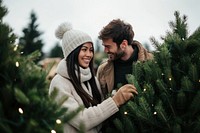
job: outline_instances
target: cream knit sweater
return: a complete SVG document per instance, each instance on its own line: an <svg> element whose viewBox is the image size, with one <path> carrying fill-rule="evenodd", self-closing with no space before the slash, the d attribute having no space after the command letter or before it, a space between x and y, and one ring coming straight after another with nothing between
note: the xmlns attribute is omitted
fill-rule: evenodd
<svg viewBox="0 0 200 133"><path fill-rule="evenodd" d="M64 124L64 133L74 133L78 132L78 127L79 129L80 124L84 124L87 133L98 133L101 127L101 123L119 110L112 98L108 98L101 103L96 106L85 108L68 123ZM75 89L72 84L67 78L69 78L67 71L66 62L63 58L58 65L57 70L57 75L52 79L49 90L49 95L56 87L58 90L58 94L55 100L58 102L63 98L61 97L67 96L68 98L63 104L62 106L68 108L68 111L73 111L75 110L82 105L83 105L83 101L82 100L75 90ZM84 89L88 94L92 96L92 90L91 92L92 87L91 87L88 82L88 86L88 90L83 82L88 81L91 77L90 69L84 69L80 68L81 70L81 77L82 85ZM101 95L102 93L99 86L99 83L96 79L99 90L100 90Z"/></svg>

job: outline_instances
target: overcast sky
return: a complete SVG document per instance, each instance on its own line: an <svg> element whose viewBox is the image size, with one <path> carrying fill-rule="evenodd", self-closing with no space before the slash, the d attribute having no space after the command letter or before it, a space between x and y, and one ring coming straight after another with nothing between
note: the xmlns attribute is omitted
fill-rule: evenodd
<svg viewBox="0 0 200 133"><path fill-rule="evenodd" d="M38 31L39 30L45 33L41 37L45 44L44 49L45 52L49 51L55 44L58 40L54 34L55 30L60 23L67 21L72 23L74 29L81 30L88 33L92 37L93 41L96 41L99 32L107 23L113 19L119 18L131 24L132 24L135 34L135 39L143 43L150 43L149 39L152 35L157 39L159 39L161 35L165 35L165 33L169 28L168 21L175 20L174 13L177 9L182 15L188 16L188 22L189 30L190 34L194 32L200 25L200 15L198 15L200 11L200 0L3 0L3 4L7 7L9 11L8 15L4 18L4 22L6 22L12 27L14 31L18 36L22 36L22 29L27 26L30 20L30 14L32 10L34 10L38 18L37 22L39 25Z"/></svg>

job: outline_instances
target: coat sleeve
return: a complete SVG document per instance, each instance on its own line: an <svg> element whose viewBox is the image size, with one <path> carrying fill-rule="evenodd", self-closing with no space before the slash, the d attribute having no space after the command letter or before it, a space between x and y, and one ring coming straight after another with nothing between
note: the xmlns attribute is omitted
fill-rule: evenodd
<svg viewBox="0 0 200 133"><path fill-rule="evenodd" d="M78 129L79 129L81 123L82 124L83 123L85 127L86 131L91 129L102 123L105 120L111 116L119 110L113 99L111 97L105 100L101 103L96 106L85 108L74 117L69 123L72 126ZM50 93L52 92L54 88L57 88L58 90L58 94L55 100L58 102L62 99L62 97L66 96L69 98L63 103L62 107L64 107L68 108L68 111L74 111L84 103L80 102L82 103L79 102L82 101L71 84L70 82L66 83L66 81L62 81L64 80L58 77L56 77L51 81L50 90L49 94Z"/></svg>
<svg viewBox="0 0 200 133"><path fill-rule="evenodd" d="M112 81L112 80L110 80L111 78L112 79L113 78L109 76L109 77L104 74L111 74L109 70L104 68L106 67L104 66L107 66L107 62L105 62L99 66L97 70L97 78L100 84L100 87L102 91L104 99L105 97L106 99L108 92L108 85L109 87L108 82L107 83L108 79L109 78L109 81L113 82ZM107 78L107 79L106 81L106 76Z"/></svg>

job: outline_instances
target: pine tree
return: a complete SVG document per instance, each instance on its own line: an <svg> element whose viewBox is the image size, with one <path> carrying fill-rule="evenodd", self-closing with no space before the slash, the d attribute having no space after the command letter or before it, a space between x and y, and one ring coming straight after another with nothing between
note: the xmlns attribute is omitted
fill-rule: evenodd
<svg viewBox="0 0 200 133"><path fill-rule="evenodd" d="M55 47L54 47L50 50L49 57L58 57L63 58L64 57L63 54L61 46L59 46L59 43L56 43Z"/></svg>
<svg viewBox="0 0 200 133"><path fill-rule="evenodd" d="M57 104L52 101L56 94L55 91L51 97L48 96L49 81L46 79L47 73L34 63L34 60L40 55L37 51L30 54L26 56L21 56L20 47L15 42L16 37L11 28L7 24L3 22L3 18L7 13L6 7L2 5L2 1L0 0L0 61L0 100L0 132L3 133L57 133L62 133L62 123L67 123L80 109L75 112L69 113L66 108L60 108L61 101ZM63 100L67 100L67 97L64 97Z"/></svg>
<svg viewBox="0 0 200 133"><path fill-rule="evenodd" d="M19 39L19 43L23 48L21 50L25 56L28 55L33 52L37 50L40 51L41 55L37 61L39 61L42 57L44 54L42 50L42 48L44 45L44 44L40 37L43 33L42 32L38 30L39 24L37 24L37 17L35 12L33 10L30 15L30 21L27 27L23 29L23 33L24 35Z"/></svg>
<svg viewBox="0 0 200 133"><path fill-rule="evenodd" d="M200 66L200 27L189 36L187 20L187 16L181 17L179 11L174 12L175 17L175 21L168 22L172 31L167 31L165 36L162 38L164 43L160 43L154 38L151 39L156 49L153 60L145 62L138 62L133 65L133 74L127 75L128 82L135 85L139 93L132 101L130 101L121 108L119 112L112 120L114 127L107 129L107 132L112 132L131 133L135 132L152 133L161 133L159 132L168 133L200 133Z"/></svg>

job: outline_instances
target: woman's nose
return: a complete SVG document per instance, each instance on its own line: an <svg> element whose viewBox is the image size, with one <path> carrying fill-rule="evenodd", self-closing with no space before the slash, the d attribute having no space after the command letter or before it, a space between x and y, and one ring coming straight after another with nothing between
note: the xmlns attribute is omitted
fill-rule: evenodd
<svg viewBox="0 0 200 133"><path fill-rule="evenodd" d="M86 52L87 57L88 56L93 56L93 52L89 50Z"/></svg>

